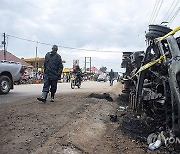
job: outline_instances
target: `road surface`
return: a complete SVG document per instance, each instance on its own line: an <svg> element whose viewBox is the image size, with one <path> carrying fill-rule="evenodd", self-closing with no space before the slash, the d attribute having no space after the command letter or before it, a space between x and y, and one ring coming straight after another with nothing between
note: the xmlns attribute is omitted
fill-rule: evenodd
<svg viewBox="0 0 180 154"><path fill-rule="evenodd" d="M27 98L40 96L41 94L43 84L25 84L23 85L15 85L14 89L10 91L7 95L0 95L0 104L3 103L7 103L15 101L20 100ZM107 82L100 82L88 81L82 83L82 87L80 89L76 88L77 89L71 89L70 87L70 83L58 83L58 87L57 94L75 93L95 92L101 92L106 91L110 89L109 83Z"/></svg>
<svg viewBox="0 0 180 154"><path fill-rule="evenodd" d="M19 85L14 87L16 88L7 95L0 95L1 102L0 115L0 154L4 154L8 153L13 154L27 154L31 153L38 154L82 154L86 153L93 154L107 154L114 153L114 149L112 148L113 142L109 136L113 136L112 133L117 126L111 125L108 115L113 114L116 109L116 102L109 101L105 99L100 99L90 96L91 92L101 93L104 92L110 92L117 86L110 87L108 83L88 82L83 82L82 88L71 90L69 84L65 83L58 83L58 93L55 102L50 102L49 99L44 103L38 102L35 96L41 93L42 84L40 85ZM13 102L11 103L2 103L4 102Z"/></svg>

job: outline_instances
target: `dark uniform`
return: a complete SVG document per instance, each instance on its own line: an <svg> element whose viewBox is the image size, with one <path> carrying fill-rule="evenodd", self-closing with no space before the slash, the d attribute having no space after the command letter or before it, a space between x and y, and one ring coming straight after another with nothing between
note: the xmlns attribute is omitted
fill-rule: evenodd
<svg viewBox="0 0 180 154"><path fill-rule="evenodd" d="M47 97L47 95L49 92L50 90L51 94L51 99L52 103L54 100L54 96L56 92L57 88L57 83L59 78L60 80L61 76L61 75L63 68L61 56L57 53L58 47L55 45L54 45L51 52L48 52L45 57L44 68L44 84L42 92L43 92L41 97L37 98L40 101L45 102Z"/></svg>
<svg viewBox="0 0 180 154"><path fill-rule="evenodd" d="M43 92L49 92L50 85L51 87L50 92L52 93L50 94L55 94L55 93L57 89L57 82L59 78L60 80L61 76L61 75L63 68L61 57L60 55L56 53L55 55L50 54L52 53L47 53L45 57L44 70L44 81Z"/></svg>
<svg viewBox="0 0 180 154"><path fill-rule="evenodd" d="M111 70L109 73L110 86L114 85L113 84L113 82L115 75L112 69Z"/></svg>

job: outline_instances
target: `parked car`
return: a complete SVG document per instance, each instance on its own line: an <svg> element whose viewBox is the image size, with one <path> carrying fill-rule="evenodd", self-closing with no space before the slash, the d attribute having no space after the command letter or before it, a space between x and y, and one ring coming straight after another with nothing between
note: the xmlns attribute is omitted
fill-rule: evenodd
<svg viewBox="0 0 180 154"><path fill-rule="evenodd" d="M1 62L0 60L0 94L7 94L10 90L14 88L14 83L15 81L19 81L23 72L23 69L21 64L16 62L2 60Z"/></svg>
<svg viewBox="0 0 180 154"><path fill-rule="evenodd" d="M106 76L104 75L99 75L97 80L98 82L102 81L106 82L107 80Z"/></svg>

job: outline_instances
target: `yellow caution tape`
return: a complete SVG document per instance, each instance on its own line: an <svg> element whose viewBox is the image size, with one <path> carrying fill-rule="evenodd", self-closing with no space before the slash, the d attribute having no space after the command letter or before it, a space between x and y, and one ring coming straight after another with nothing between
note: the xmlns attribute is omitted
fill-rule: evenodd
<svg viewBox="0 0 180 154"><path fill-rule="evenodd" d="M165 59L165 55L161 55L163 56L159 56L161 57L157 59L146 64L139 69L131 78L133 78L135 76L139 73L149 68L157 63L161 63L161 61Z"/></svg>
<svg viewBox="0 0 180 154"><path fill-rule="evenodd" d="M171 35L173 35L180 30L180 26L176 28L164 36L159 38L156 43L158 43L165 39Z"/></svg>
<svg viewBox="0 0 180 154"><path fill-rule="evenodd" d="M163 56L159 56L161 57L157 59L146 64L139 69L131 78L132 78L138 74L139 73L149 68L157 63L161 63L161 61L165 59L165 55L161 55ZM177 32L180 31L180 26L176 28L164 36L159 38L156 43L158 43L165 39L171 35L173 35Z"/></svg>

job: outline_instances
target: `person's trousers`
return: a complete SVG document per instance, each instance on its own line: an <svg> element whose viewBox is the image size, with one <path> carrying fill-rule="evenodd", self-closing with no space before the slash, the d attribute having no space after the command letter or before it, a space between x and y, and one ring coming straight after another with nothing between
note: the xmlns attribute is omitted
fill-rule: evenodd
<svg viewBox="0 0 180 154"><path fill-rule="evenodd" d="M50 90L51 94L53 94L53 96L56 92L57 88L57 84L58 80L52 80L49 78L44 78L44 84L42 92L47 92L47 94Z"/></svg>
<svg viewBox="0 0 180 154"><path fill-rule="evenodd" d="M113 84L113 79L110 79L110 86L114 85Z"/></svg>

